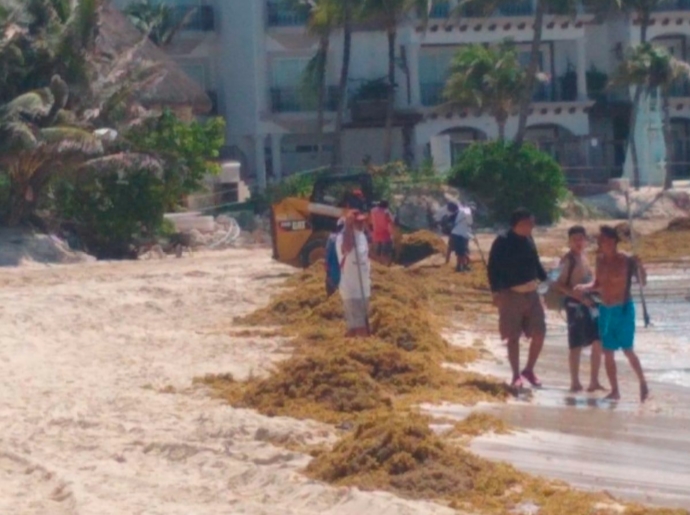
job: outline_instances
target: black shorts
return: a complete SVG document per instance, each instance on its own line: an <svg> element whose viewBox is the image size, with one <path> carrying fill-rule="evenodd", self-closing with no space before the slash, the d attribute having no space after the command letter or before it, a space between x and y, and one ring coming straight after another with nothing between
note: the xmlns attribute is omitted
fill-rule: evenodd
<svg viewBox="0 0 690 515"><path fill-rule="evenodd" d="M458 256L469 256L469 239L463 237L458 235L451 235L449 242L451 250Z"/></svg>
<svg viewBox="0 0 690 515"><path fill-rule="evenodd" d="M375 243L375 254L378 256L384 256L389 257L393 255L394 250L392 240L387 242L379 242Z"/></svg>
<svg viewBox="0 0 690 515"><path fill-rule="evenodd" d="M571 299L567 299L565 305L568 327L568 341L570 349L587 347L599 339L598 323L597 319L593 318L590 310L587 306Z"/></svg>

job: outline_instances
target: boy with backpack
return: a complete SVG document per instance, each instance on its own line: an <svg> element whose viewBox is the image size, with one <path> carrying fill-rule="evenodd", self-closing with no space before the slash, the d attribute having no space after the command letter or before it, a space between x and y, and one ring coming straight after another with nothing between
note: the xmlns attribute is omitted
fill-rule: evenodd
<svg viewBox="0 0 690 515"><path fill-rule="evenodd" d="M568 328L569 362L571 381L570 391L576 393L583 390L579 377L579 371L582 349L591 346L591 366L590 381L587 391L592 392L604 389L598 380L602 357L602 352L597 323L597 307L594 300L576 287L593 282L594 275L585 255L587 243L587 236L585 228L581 226L572 226L568 232L568 237L570 250L562 258L560 264L560 274L554 286L564 297L562 301L566 312Z"/></svg>

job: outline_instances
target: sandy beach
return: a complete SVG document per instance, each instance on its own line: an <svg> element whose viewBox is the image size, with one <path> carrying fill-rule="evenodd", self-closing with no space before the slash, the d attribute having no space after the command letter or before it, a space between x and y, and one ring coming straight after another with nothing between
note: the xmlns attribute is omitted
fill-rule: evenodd
<svg viewBox="0 0 690 515"><path fill-rule="evenodd" d="M310 458L271 442L315 443L335 438L330 427L231 408L192 384L194 377L227 371L239 379L261 373L286 355L284 340L233 336L222 330L232 318L262 306L292 270L272 262L267 249L197 253L191 258L0 269L0 365L4 375L0 392L0 514L293 514L449 514L458 512L436 504L405 500L386 493L367 493L352 489L336 489L310 480L299 474ZM525 470L564 479L581 488L605 489L618 497L690 508L690 475L689 390L655 381L653 402L641 409L634 397L634 383L627 373L623 378L624 402L613 407L567 394L562 324L555 320L541 367L548 386L529 402L520 400L501 407L482 406L524 431L512 435L479 437L472 448L483 456L511 462ZM506 370L500 345L484 334L484 340L498 359L477 366L502 378ZM465 417L467 410L446 406L432 410L444 416ZM477 334L458 327L456 337L470 342Z"/></svg>
<svg viewBox="0 0 690 515"><path fill-rule="evenodd" d="M192 387L192 378L209 373L230 372L240 378L259 373L284 355L280 340L233 338L216 329L235 316L247 313L263 303L290 270L271 262L268 249L196 254L193 258L60 266L0 269L0 365L2 372L0 398L0 513L21 515L226 514L449 514L454 511L430 503L405 501L387 493L366 493L323 486L298 474L310 458L273 445L269 441L319 442L332 437L329 428L313 423L261 416L250 411L234 409Z"/></svg>

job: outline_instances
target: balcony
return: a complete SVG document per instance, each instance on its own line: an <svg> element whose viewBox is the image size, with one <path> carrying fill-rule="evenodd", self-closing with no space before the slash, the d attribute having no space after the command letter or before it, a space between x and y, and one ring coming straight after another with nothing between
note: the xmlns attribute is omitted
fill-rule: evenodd
<svg viewBox="0 0 690 515"><path fill-rule="evenodd" d="M451 12L450 0L447 1L435 3L432 8L429 14L429 18L447 18L450 16Z"/></svg>
<svg viewBox="0 0 690 515"><path fill-rule="evenodd" d="M549 102L574 102L578 100L578 94L576 78L563 76L557 79L556 84L537 84L533 97L534 102L548 103ZM445 84L442 82L430 82L420 84L420 96L421 104L426 107L431 107L440 105L445 102L443 95Z"/></svg>
<svg viewBox="0 0 690 515"><path fill-rule="evenodd" d="M185 19L189 12L193 12L191 16L185 25L183 29L187 31L204 32L211 32L215 30L215 12L213 6L208 5L188 4L178 4L172 8L174 22L178 23Z"/></svg>
<svg viewBox="0 0 690 515"><path fill-rule="evenodd" d="M669 89L668 93L670 97L675 98L683 98L690 97L690 82L686 79L680 79L675 82Z"/></svg>
<svg viewBox="0 0 690 515"><path fill-rule="evenodd" d="M690 11L690 0L663 0L653 9L656 11L665 11L663 12L672 11Z"/></svg>
<svg viewBox="0 0 690 515"><path fill-rule="evenodd" d="M317 100L314 95L306 94L302 88L296 87L282 87L280 88L271 88L270 92L271 100L271 108L273 113L286 113L317 112ZM324 110L332 112L337 110L338 100L338 86L328 86L325 102Z"/></svg>
<svg viewBox="0 0 690 515"><path fill-rule="evenodd" d="M421 103L423 106L430 107L439 105L444 102L443 93L445 86L444 82L434 82L430 83L422 83L420 86L420 91Z"/></svg>
<svg viewBox="0 0 690 515"><path fill-rule="evenodd" d="M500 4L492 16L501 16L505 17L520 16L531 16L535 13L533 2L532 0L506 0ZM486 12L482 10L479 6L470 5L461 6L460 11L460 15L466 17L482 17L486 16Z"/></svg>
<svg viewBox="0 0 690 515"><path fill-rule="evenodd" d="M292 9L279 0L277 1L269 1L267 4L267 22L269 27L289 27L302 26L306 24L308 17L308 9Z"/></svg>

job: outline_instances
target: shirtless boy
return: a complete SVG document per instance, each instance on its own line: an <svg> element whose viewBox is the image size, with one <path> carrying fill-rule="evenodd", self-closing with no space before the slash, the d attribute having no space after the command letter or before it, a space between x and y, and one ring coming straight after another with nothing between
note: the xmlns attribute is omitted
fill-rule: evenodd
<svg viewBox="0 0 690 515"><path fill-rule="evenodd" d="M608 226L601 226L599 240L600 255L597 261L595 279L593 283L577 286L576 289L584 293L598 293L601 297L598 326L604 354L606 371L611 385L611 393L605 398L611 400L620 400L620 395L617 377L617 371L614 352L622 349L638 379L640 384L640 398L643 403L648 398L649 390L639 359L633 349L635 330L635 309L631 292L632 279L638 276L644 286L646 282L646 272L638 258L625 255L618 250L619 237L615 228Z"/></svg>
<svg viewBox="0 0 690 515"><path fill-rule="evenodd" d="M570 392L577 393L583 390L579 377L580 360L583 348L591 346L591 359L590 380L587 391L592 392L605 389L599 383L599 375L602 353L596 314L596 306L593 300L581 291L577 290L576 286L583 284L590 284L593 280L593 274L584 251L587 246L587 236L585 228L581 226L572 226L568 232L568 236L570 251L561 259L561 273L558 280L558 287L566 297L565 305L568 327L569 359L571 382Z"/></svg>

